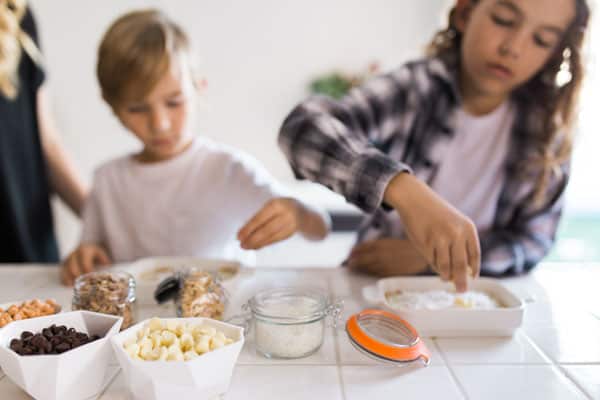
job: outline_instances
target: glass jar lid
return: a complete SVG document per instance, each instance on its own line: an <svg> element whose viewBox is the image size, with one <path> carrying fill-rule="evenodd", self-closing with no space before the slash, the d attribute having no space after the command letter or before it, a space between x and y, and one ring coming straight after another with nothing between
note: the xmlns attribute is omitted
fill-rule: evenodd
<svg viewBox="0 0 600 400"><path fill-rule="evenodd" d="M350 317L346 324L346 331L351 342L358 350L379 361L396 364L403 364L415 361L420 359L425 365L429 365L430 355L429 351L415 329L406 321L397 315L383 310L367 309Z"/></svg>
<svg viewBox="0 0 600 400"><path fill-rule="evenodd" d="M329 302L327 296L318 290L310 288L301 288L287 287L262 291L249 300L248 305L255 318L266 319L276 323L286 324L290 324L314 321L322 318L327 315L329 308Z"/></svg>

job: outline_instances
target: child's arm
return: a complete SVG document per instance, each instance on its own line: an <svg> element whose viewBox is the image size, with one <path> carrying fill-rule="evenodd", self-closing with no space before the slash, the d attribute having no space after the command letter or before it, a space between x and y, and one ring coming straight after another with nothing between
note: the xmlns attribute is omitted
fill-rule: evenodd
<svg viewBox="0 0 600 400"><path fill-rule="evenodd" d="M477 232L472 221L439 197L426 185L410 174L410 166L398 160L428 138L423 136L413 137L411 127L422 107L429 107L431 96L449 89L434 79L426 79L429 72L421 65L408 65L392 73L375 79L356 89L339 101L318 97L310 99L300 105L286 118L279 135L279 143L296 175L325 185L370 214L384 206L392 207L400 214L411 242L419 252L442 277L454 281L459 291L466 290L468 274L478 275L480 260L480 247ZM415 163L426 163L416 154L410 160ZM430 129L442 129L433 125Z"/></svg>
<svg viewBox="0 0 600 400"><path fill-rule="evenodd" d="M423 94L413 89L417 80L410 68L405 66L393 72L374 78L361 87L354 89L339 101L321 96L310 97L295 108L286 118L279 133L278 143L296 176L320 183L345 197L347 201L358 206L367 213L374 213L381 205L385 189L390 180L400 172L411 172L411 166L399 161L401 156L391 157L386 153L393 141L395 155L405 154L405 147L410 145L411 124L414 119L418 100L413 97Z"/></svg>
<svg viewBox="0 0 600 400"><path fill-rule="evenodd" d="M478 233L475 224L468 218L438 195L428 186L412 175L401 173L392 179L384 194L384 201L395 209L401 218L410 241L429 264L443 279L453 281L458 292L467 290L469 276L475 277L479 275L480 269L480 246Z"/></svg>
<svg viewBox="0 0 600 400"><path fill-rule="evenodd" d="M77 172L72 161L62 146L47 103L48 101L47 94L43 86L38 90L37 97L37 116L43 152L48 166L50 183L52 188L71 209L76 215L81 215L84 201L88 191Z"/></svg>
<svg viewBox="0 0 600 400"><path fill-rule="evenodd" d="M429 271L427 259L426 260L407 239L384 238L371 241L363 242L354 247L344 264L352 269L380 276L418 275Z"/></svg>
<svg viewBox="0 0 600 400"><path fill-rule="evenodd" d="M329 218L297 200L290 198L278 198L271 200L243 226L237 234L242 248L256 250L266 246L283 240L298 232L308 239L313 240L320 240L326 237L330 227Z"/></svg>
<svg viewBox="0 0 600 400"><path fill-rule="evenodd" d="M102 190L99 184L100 180L96 174L94 180L94 186L83 207L82 224L82 232L79 246L63 261L61 272L61 280L63 284L71 286L79 275L93 271L99 266L108 265L112 263L107 249L102 246L105 236L101 218L99 197L98 192Z"/></svg>

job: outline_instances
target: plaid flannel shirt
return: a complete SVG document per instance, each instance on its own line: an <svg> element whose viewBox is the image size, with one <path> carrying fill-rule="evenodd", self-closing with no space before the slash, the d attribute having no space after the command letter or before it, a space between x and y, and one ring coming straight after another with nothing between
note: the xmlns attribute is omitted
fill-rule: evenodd
<svg viewBox="0 0 600 400"><path fill-rule="evenodd" d="M437 144L451 141L455 134L450 119L453 111L461 105L456 83L456 69L435 58L430 58L406 64L390 73L372 79L338 101L321 96L311 97L296 107L284 121L278 140L297 178L308 179L322 184L340 194L366 212L368 216L359 231L359 241L385 237L395 237L401 223L398 214L382 203L384 192L390 180L399 172L410 172L429 184L435 175L443 152L433 151ZM506 162L506 177L497 203L493 226L489 231L479 233L482 252L482 273L488 275L518 274L530 270L547 254L553 244L562 209L563 197L569 174L569 162L561 166L562 173L552 177L543 204L536 206L533 201L535 183L542 170L530 172L525 178L518 162L536 154L536 139L530 134L532 125L540 122L533 114L517 109L512 131L509 152Z"/></svg>

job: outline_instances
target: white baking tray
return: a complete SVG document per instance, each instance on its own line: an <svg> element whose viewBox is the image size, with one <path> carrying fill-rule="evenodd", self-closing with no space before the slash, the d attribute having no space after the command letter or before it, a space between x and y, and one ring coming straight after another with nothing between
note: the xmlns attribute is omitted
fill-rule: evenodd
<svg viewBox="0 0 600 400"><path fill-rule="evenodd" d="M386 298L385 293L400 290L420 291L439 290L454 291L454 284L442 281L437 277L392 277L378 280L375 285L363 288L363 296L370 304L383 307L397 314L412 324L422 337L505 336L512 336L522 323L525 310L525 302L508 289L497 280L489 278L478 278L470 283L469 290L480 291L492 296L502 304L502 308L492 309L466 309L415 310L403 308L390 304Z"/></svg>
<svg viewBox="0 0 600 400"><path fill-rule="evenodd" d="M136 284L136 297L138 304L147 305L156 305L154 298L154 292L159 283L174 272L186 268L196 268L217 273L223 267L237 271L233 276L228 279L223 279L221 282L225 289L231 292L238 281L241 271L241 263L231 260L209 259L186 257L155 257L142 259L128 265L120 265L116 268L128 272L135 278ZM170 271L160 274L151 274L152 271L163 267L169 267Z"/></svg>

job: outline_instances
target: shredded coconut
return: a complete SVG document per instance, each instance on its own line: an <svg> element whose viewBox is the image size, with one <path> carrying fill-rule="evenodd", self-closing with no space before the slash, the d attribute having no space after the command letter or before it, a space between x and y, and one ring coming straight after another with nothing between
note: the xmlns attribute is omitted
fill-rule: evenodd
<svg viewBox="0 0 600 400"><path fill-rule="evenodd" d="M303 357L317 350L321 345L323 340L324 326L323 318L311 321L293 323L274 320L267 320L260 318L255 318L255 340L257 349L268 357L283 358L298 358ZM314 308L314 303L312 299L300 298L290 303L270 304L269 313L288 318L295 318L309 315Z"/></svg>
<svg viewBox="0 0 600 400"><path fill-rule="evenodd" d="M443 290L432 290L428 291L401 291L387 292L386 297L387 301L391 307L413 310L420 310L459 309L463 308L470 309L492 309L501 307L498 301L485 293L476 291L470 291L463 293L456 293Z"/></svg>

